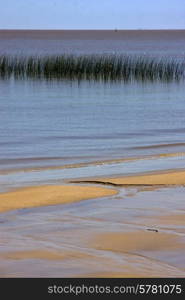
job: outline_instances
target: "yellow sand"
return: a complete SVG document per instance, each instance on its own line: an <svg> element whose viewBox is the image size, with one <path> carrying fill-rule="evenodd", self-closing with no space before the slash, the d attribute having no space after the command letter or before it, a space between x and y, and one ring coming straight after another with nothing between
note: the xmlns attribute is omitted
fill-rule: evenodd
<svg viewBox="0 0 185 300"><path fill-rule="evenodd" d="M104 178L98 179L98 181L103 182L107 182L115 184L135 185L184 185L185 183L185 171L168 171L170 172L159 173L147 174L132 176L126 176L111 178Z"/></svg>
<svg viewBox="0 0 185 300"><path fill-rule="evenodd" d="M82 200L95 198L113 195L117 193L115 190L106 188L90 186L83 186L67 185L65 186L43 186L24 188L14 191L0 194L0 212L4 212L6 211L18 209L35 207L51 205L61 204L74 202Z"/></svg>
<svg viewBox="0 0 185 300"><path fill-rule="evenodd" d="M58 253L45 250L31 250L29 251L17 251L13 252L3 253L0 254L0 258L12 259L16 260L33 259L39 259L56 260L60 260L65 258L65 255L63 254Z"/></svg>
<svg viewBox="0 0 185 300"><path fill-rule="evenodd" d="M169 215L161 216L156 218L157 223L165 225L181 226L185 226L185 214L172 214L174 215Z"/></svg>
<svg viewBox="0 0 185 300"><path fill-rule="evenodd" d="M117 232L113 233L106 233L98 235L93 242L93 246L97 249L113 251L118 252L129 252L129 253L133 252L146 251L168 250L173 250L183 246L183 244L178 239L176 235L163 233L159 232L143 231L136 231L134 232L129 232L121 233Z"/></svg>
<svg viewBox="0 0 185 300"><path fill-rule="evenodd" d="M85 253L77 252L71 252L67 251L59 252L53 251L51 250L40 249L36 250L15 251L3 253L0 253L0 258L10 259L15 260L22 260L33 259L52 260L56 260L73 259L79 259L90 258L91 256Z"/></svg>

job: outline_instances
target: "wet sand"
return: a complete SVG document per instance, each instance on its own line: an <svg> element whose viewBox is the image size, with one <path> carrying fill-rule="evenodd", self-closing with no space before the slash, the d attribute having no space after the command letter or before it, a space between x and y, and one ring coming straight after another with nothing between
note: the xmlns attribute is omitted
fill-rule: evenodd
<svg viewBox="0 0 185 300"><path fill-rule="evenodd" d="M185 209L184 200L184 187L172 187L149 190L142 190L135 188L119 187L119 194L106 197L66 204L31 208L23 210L11 211L0 214L0 219L2 230L0 245L0 277L127 277L185 277L184 255L185 247L184 235L185 231L185 225L183 219Z"/></svg>
<svg viewBox="0 0 185 300"><path fill-rule="evenodd" d="M184 214L173 214L164 216L160 216L158 219L158 220L161 224L168 225L173 224L177 226L179 225L180 226L184 225L185 227L185 210L184 213L182 212Z"/></svg>
<svg viewBox="0 0 185 300"><path fill-rule="evenodd" d="M0 193L0 212L3 212L11 210L42 206L60 204L69 203L87 199L102 197L110 195L113 195L117 193L117 191L110 189L96 187L80 186L75 186L69 185L71 186L43 186L27 188L20 189L16 191L5 193Z"/></svg>
<svg viewBox="0 0 185 300"><path fill-rule="evenodd" d="M33 249L35 250L21 251L14 251L0 254L0 259L4 259L19 260L27 260L32 259L49 260L53 261L69 259L73 258L84 258L91 257L90 255L86 255L83 253L75 251L74 252L64 251L59 252L45 249L39 249L37 250Z"/></svg>
<svg viewBox="0 0 185 300"><path fill-rule="evenodd" d="M111 178L99 178L85 181L83 187L80 179L73 185L27 187L10 192L0 194L0 221L3 231L1 241L0 262L1 266L0 277L132 277L185 277L185 266L183 260L185 245L184 235L185 231L185 220L183 212L185 211L184 200L185 171L181 170L161 171L161 172ZM103 187L92 185L99 182ZM109 188L112 183L115 188Z"/></svg>
<svg viewBox="0 0 185 300"><path fill-rule="evenodd" d="M94 242L94 247L98 249L113 251L120 252L128 252L130 253L142 251L159 251L177 249L181 247L185 247L184 243L180 243L178 238L176 235L159 232L154 232L150 231L141 231L121 233L117 232L113 233L107 233L99 235Z"/></svg>

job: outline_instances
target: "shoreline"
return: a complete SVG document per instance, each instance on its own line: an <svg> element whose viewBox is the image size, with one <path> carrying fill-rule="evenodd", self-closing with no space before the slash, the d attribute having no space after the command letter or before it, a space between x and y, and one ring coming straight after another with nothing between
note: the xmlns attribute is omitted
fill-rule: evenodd
<svg viewBox="0 0 185 300"><path fill-rule="evenodd" d="M0 169L0 175L6 175L10 174L23 172L42 171L56 170L65 169L79 168L91 166L107 165L111 164L115 164L131 162L141 160L147 160L165 158L181 157L185 157L185 152L174 152L172 153L160 153L137 156L130 157L118 158L102 160L97 160L86 162L81 162L68 164L60 165L40 166L27 167L23 167L4 169ZM58 158L51 158L51 160L58 160Z"/></svg>
<svg viewBox="0 0 185 300"><path fill-rule="evenodd" d="M78 180L69 181L67 182L76 183L101 184L105 185L120 186L127 186L125 187L134 186L160 186L160 187L172 185L171 186L185 185L185 170L181 170L177 169L179 170L164 170L152 172L148 172L139 174L123 176L105 177L92 177L94 178L89 177L88 179L83 178Z"/></svg>
<svg viewBox="0 0 185 300"><path fill-rule="evenodd" d="M0 213L12 210L45 206L60 204L64 204L76 202L78 201L114 195L118 193L117 187L155 186L163 187L168 186L172 186L185 185L185 170L173 170L165 171L164 171L125 176L105 177L92 177L75 180L69 180L63 185L46 185L26 187L19 188L9 192L0 193ZM105 187L96 187L97 184L105 185ZM79 184L87 184L87 186L81 185ZM115 188L110 188L109 186L113 186Z"/></svg>

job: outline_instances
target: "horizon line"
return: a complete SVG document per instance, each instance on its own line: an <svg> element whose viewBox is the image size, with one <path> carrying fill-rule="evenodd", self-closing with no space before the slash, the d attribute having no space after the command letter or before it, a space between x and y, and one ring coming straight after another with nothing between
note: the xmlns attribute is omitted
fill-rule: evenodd
<svg viewBox="0 0 185 300"><path fill-rule="evenodd" d="M64 31L142 31L146 30L151 31L157 31L164 30L162 31L173 30L185 30L185 28L150 28L138 28L130 29L132 28L126 29L116 28L115 26L115 28L101 29L71 29L53 28L48 29L44 28L0 28L0 31L16 31L20 30L29 31Z"/></svg>

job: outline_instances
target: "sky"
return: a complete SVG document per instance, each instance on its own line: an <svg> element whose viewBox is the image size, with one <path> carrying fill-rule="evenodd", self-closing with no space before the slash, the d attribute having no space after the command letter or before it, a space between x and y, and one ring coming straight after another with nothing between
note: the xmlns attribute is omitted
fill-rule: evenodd
<svg viewBox="0 0 185 300"><path fill-rule="evenodd" d="M3 29L116 29L185 29L185 0L0 0L0 28Z"/></svg>

